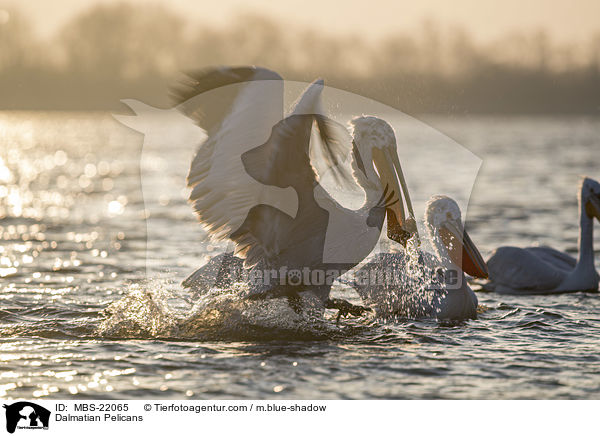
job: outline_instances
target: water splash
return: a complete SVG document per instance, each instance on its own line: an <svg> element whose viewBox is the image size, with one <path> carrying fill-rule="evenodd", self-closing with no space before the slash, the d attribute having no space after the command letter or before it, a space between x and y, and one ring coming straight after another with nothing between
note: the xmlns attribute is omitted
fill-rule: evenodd
<svg viewBox="0 0 600 436"><path fill-rule="evenodd" d="M445 296L447 291L443 285L444 281L443 273L434 257L421 250L417 241L412 238L407 244L406 250L402 253L381 253L360 269L359 272L368 272L369 280L367 284L355 283L355 288L364 301L375 310L377 318L386 320L397 319L413 319L429 317L435 318L437 314L436 309L440 300Z"/></svg>
<svg viewBox="0 0 600 436"><path fill-rule="evenodd" d="M260 300L252 300L240 298L240 294L244 292L246 285L242 283L236 283L228 289L213 288L191 301L190 295L175 289L167 283L154 283L150 286L143 287L133 286L126 296L107 307L104 312L104 317L96 331L99 336L109 338L154 338L176 340L223 340L322 339L343 335L343 327L335 324L330 318L324 315L325 311L321 302L310 292L300 293L302 312L296 312L285 297Z"/></svg>

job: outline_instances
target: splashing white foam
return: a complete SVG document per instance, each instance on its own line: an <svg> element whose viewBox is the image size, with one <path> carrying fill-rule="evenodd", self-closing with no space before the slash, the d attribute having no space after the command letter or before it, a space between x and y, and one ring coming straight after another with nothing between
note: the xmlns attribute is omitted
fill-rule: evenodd
<svg viewBox="0 0 600 436"><path fill-rule="evenodd" d="M329 336L340 332L340 327L323 317L324 309L319 299L309 292L300 293L300 299L294 311L287 297L258 300L239 298L246 285L238 283L227 289L213 288L192 302L187 295L167 284L161 285L153 282L152 286L140 287L132 287L126 296L114 302L104 311L105 318L100 324L97 332L101 337L120 338L155 338L192 340L219 339L239 340L250 339L273 339L290 338L297 339Z"/></svg>

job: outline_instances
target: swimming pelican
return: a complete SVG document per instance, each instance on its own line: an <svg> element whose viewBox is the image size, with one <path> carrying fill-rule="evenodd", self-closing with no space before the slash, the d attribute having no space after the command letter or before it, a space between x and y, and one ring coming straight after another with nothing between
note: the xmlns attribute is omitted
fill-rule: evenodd
<svg viewBox="0 0 600 436"><path fill-rule="evenodd" d="M540 247L520 248L508 246L498 248L492 255L487 263L490 274L490 287L499 293L516 294L543 294L564 293L582 291L597 291L599 287L599 276L594 265L593 234L593 218L600 220L600 184L596 181L585 177L582 182L578 199L580 214L579 255L578 260L568 254L549 247Z"/></svg>
<svg viewBox="0 0 600 436"><path fill-rule="evenodd" d="M388 220L388 237L405 245L409 237L418 237L409 195L397 155L394 131L386 122L375 117L357 117L352 122L352 139L347 129L321 114L320 101L323 82L318 79L307 88L287 116L283 115L283 80L275 72L256 67L214 69L194 75L186 86L177 91L183 112L194 117L207 132L208 138L201 146L193 160L188 176L188 185L192 190L189 200L210 237L219 241L230 240L235 244L235 255L224 254L194 273L183 282L184 287L203 288L203 276L219 262L229 270L243 266L254 278L248 297L255 298L286 296L297 301L297 291L310 291L328 307L352 312L351 304L328 299L333 280L363 260L377 244L386 215ZM314 156L322 156L327 170L333 170L340 180L349 179L339 165L345 154L351 154L354 181L365 190L366 200L358 211L343 207L321 187ZM236 83L236 89L212 101L224 103L215 108L199 105L196 98L213 89ZM282 192L285 200L293 200L295 208L285 204L280 207L273 199ZM315 124L319 135L313 135Z"/></svg>
<svg viewBox="0 0 600 436"><path fill-rule="evenodd" d="M465 273L474 277L487 278L487 268L481 255L462 225L460 209L454 200L446 196L432 196L428 203L425 215L425 220L429 236L434 245L435 255L428 253L421 253L423 262L410 261L404 253L385 253L377 255L374 260L358 270L352 284L364 301L376 311L377 316L382 317L398 316L410 318L418 318L429 317L456 320L477 318L477 297L470 287L465 277Z"/></svg>

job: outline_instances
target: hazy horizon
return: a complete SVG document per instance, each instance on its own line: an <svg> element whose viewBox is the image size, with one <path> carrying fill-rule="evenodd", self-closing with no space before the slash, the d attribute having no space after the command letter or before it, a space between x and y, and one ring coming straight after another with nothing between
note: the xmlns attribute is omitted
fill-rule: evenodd
<svg viewBox="0 0 600 436"><path fill-rule="evenodd" d="M152 2L108 0L83 1L60 0L51 4L32 0L20 3L0 1L0 79L1 109L115 109L122 98L136 98L164 107L171 105L168 90L183 72L219 65L258 65L278 71L285 79L309 81L321 76L328 85L363 95L409 112L462 113L597 113L600 89L600 31L594 19L600 11L600 3L580 2L586 7L564 10L567 3L562 0L550 7L535 0L519 6L514 0L487 9L471 0L460 0L450 8L439 0L399 6L387 0L367 5L352 0L342 9L330 2L319 4L314 0L265 6L265 0L259 0L250 6L231 0L203 6L157 0Z"/></svg>
<svg viewBox="0 0 600 436"><path fill-rule="evenodd" d="M596 0L557 0L550 3L544 0L532 0L525 2L518 0L505 0L501 2L490 0L456 0L450 3L439 0L425 0L418 2L400 2L392 0L378 0L367 4L361 0L347 0L341 8L338 2L315 0L297 0L275 3L265 0L254 0L251 4L238 0L223 0L200 5L181 0L58 0L51 2L40 0L0 0L0 8L18 8L33 22L36 32L43 37L53 36L59 28L77 15L98 4L132 3L139 6L159 4L185 16L191 25L204 23L219 26L228 26L240 12L253 12L273 19L288 26L310 27L322 33L335 35L354 34L369 40L381 38L394 33L416 31L423 21L434 21L438 26L464 29L476 42L488 42L509 33L530 32L534 30L545 30L551 39L559 43L579 43L594 35L600 35L600 3Z"/></svg>

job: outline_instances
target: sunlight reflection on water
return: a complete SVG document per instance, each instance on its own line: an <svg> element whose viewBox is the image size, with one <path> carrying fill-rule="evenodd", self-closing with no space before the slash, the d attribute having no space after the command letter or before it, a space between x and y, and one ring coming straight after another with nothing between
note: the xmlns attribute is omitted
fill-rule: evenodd
<svg viewBox="0 0 600 436"><path fill-rule="evenodd" d="M102 114L42 113L1 113L0 118L0 272L0 393L3 397L96 398L153 397L184 398L600 398L600 378L598 371L600 336L600 305L597 295L586 294L517 298L478 292L478 298L485 309L478 320L450 326L432 321L373 322L369 320L348 320L323 338L252 340L232 336L226 341L210 339L186 341L181 338L143 339L103 338L96 333L109 304L140 288L155 296L167 290L178 291L177 279L193 271L211 252L194 242L202 235L181 188L170 197L156 197L165 212L152 218L159 233L147 241L144 219L149 218L140 187L141 136ZM485 255L500 244L528 245L536 241L575 253L577 249L576 187L581 173L600 178L599 160L590 158L600 143L600 120L588 118L478 118L454 119L432 117L425 119L484 160L466 216L470 234ZM161 277L146 277L146 252L151 253L148 267L167 269ZM336 296L357 297L343 288L336 288Z"/></svg>

